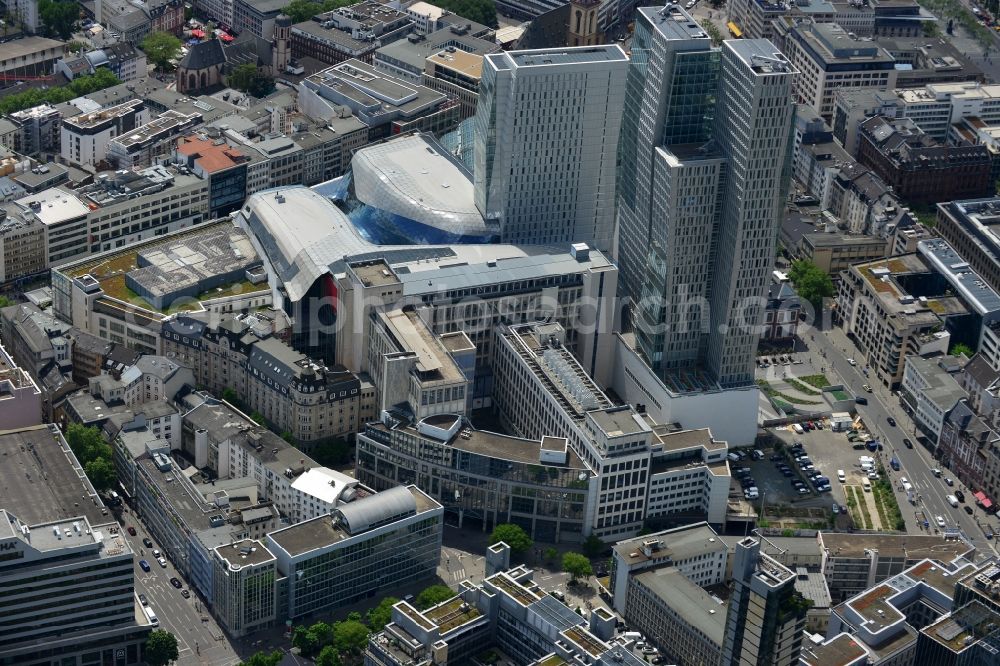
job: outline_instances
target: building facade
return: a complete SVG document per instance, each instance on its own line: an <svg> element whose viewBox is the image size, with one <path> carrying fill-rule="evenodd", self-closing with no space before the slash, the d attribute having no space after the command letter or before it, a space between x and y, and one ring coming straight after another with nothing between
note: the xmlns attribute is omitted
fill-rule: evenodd
<svg viewBox="0 0 1000 666"><path fill-rule="evenodd" d="M484 58L475 128L475 203L485 219L498 221L503 242L540 244L585 242L604 252L611 248L614 223L615 180L614 167L621 113L615 102L623 97L628 59L619 46L615 45L488 54Z"/></svg>

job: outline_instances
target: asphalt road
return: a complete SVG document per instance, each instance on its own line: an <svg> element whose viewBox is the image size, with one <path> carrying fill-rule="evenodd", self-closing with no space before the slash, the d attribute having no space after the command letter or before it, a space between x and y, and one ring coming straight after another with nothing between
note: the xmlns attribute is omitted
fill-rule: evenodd
<svg viewBox="0 0 1000 666"><path fill-rule="evenodd" d="M864 359L839 327L829 331L817 332L805 342L814 352L825 353L826 374L832 383L842 383L848 392L868 398L868 405L857 405L857 409L869 430L883 442L885 467L896 490L896 496L910 533L936 533L936 516L943 516L947 527L958 527L980 551L991 555L995 553L993 541L986 539L984 528L998 532L996 517L986 515L972 503L972 491L956 481L954 487L949 487L943 482L943 477L952 476L947 470L943 470L942 478L937 478L929 470L938 466L929 452L915 440L915 427L895 396L876 380L866 378L863 373ZM944 499L956 489L962 489L970 506L974 507L974 516L967 515L961 506L954 508ZM911 482L919 499L915 505L909 504L905 493L900 490L900 479L904 477ZM918 526L915 514L916 510L922 510L932 525L926 530ZM900 472L893 472L887 463L894 455L902 465ZM914 443L914 449L904 447L903 439L909 437ZM867 394L862 387L868 382L874 391ZM898 426L889 426L887 419L892 415ZM858 366L849 365L847 358L857 358Z"/></svg>
<svg viewBox="0 0 1000 666"><path fill-rule="evenodd" d="M122 533L131 545L136 555L135 564L136 593L143 593L156 614L161 628L173 634L178 640L179 659L175 663L181 665L205 664L218 665L236 664L240 661L220 627L208 612L204 612L204 605L197 593L169 561L166 568L161 567L152 555L152 550L144 547L142 539L149 536L154 542L154 548L161 548L130 511L121 515ZM189 599L182 598L181 591L170 584L170 577L178 577L191 594ZM147 573L140 568L139 563L143 558L150 564L151 571ZM123 528L130 525L136 527L137 535L133 537Z"/></svg>

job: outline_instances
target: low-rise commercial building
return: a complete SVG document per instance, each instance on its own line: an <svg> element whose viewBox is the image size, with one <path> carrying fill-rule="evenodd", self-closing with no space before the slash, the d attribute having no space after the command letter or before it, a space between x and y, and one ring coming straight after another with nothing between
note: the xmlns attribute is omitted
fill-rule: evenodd
<svg viewBox="0 0 1000 666"><path fill-rule="evenodd" d="M813 233L803 235L799 243L798 252L799 256L816 264L820 269L834 277L855 264L868 262L886 257L886 243L884 239L867 235L849 235L833 233Z"/></svg>
<svg viewBox="0 0 1000 666"><path fill-rule="evenodd" d="M1000 238L994 230L995 221L1000 220L1000 198L986 198L971 200L959 200L938 204L936 231L968 263L970 268L974 271L995 290L1000 291Z"/></svg>
<svg viewBox="0 0 1000 666"><path fill-rule="evenodd" d="M536 540L549 543L580 542L589 532L588 515L592 511L598 482L595 474L560 437L548 437L533 441L474 429L459 415L441 415L410 422L395 414L385 414L381 422L369 422L358 436L356 474L359 480L377 490L412 484L422 489L443 506L444 512L455 519L460 527L478 527L487 532L498 524L511 523L519 525Z"/></svg>
<svg viewBox="0 0 1000 666"><path fill-rule="evenodd" d="M325 63L336 64L353 58L371 64L374 51L380 47L406 37L415 24L407 14L388 5L372 0L364 0L346 8L318 14L309 21L293 25L290 31L292 55L296 60L307 56Z"/></svg>
<svg viewBox="0 0 1000 666"><path fill-rule="evenodd" d="M57 61L65 55L67 46L63 41L34 36L29 36L5 42L0 58L0 75L7 79L12 79L38 77L44 77L51 74Z"/></svg>
<svg viewBox="0 0 1000 666"><path fill-rule="evenodd" d="M345 606L411 583L431 578L435 575L440 557L443 523L442 507L414 486L400 486L340 504L332 515L321 516L269 533L265 542L283 576L281 583L281 598L288 601L282 608L282 616L293 619Z"/></svg>
<svg viewBox="0 0 1000 666"><path fill-rule="evenodd" d="M121 104L90 113L86 113L63 119L61 130L61 158L71 164L89 166L104 162L108 156L108 145L111 139L131 133L150 121L149 113L142 100L134 99Z"/></svg>
<svg viewBox="0 0 1000 666"><path fill-rule="evenodd" d="M172 148L171 143L177 137L203 122L200 114L186 114L170 110L137 128L133 132L129 132L112 139L108 142L107 159L119 169L132 169L150 166L159 157L169 154Z"/></svg>

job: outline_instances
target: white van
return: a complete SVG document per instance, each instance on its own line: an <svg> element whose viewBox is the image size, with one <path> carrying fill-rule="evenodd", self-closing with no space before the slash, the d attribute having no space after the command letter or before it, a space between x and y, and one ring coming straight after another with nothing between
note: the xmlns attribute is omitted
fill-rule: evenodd
<svg viewBox="0 0 1000 666"><path fill-rule="evenodd" d="M945 498L951 506L955 508L959 507L959 501L955 495L949 495Z"/></svg>
<svg viewBox="0 0 1000 666"><path fill-rule="evenodd" d="M796 423L791 426L793 430L796 434L802 434L805 432L803 428L800 424Z"/></svg>
<svg viewBox="0 0 1000 666"><path fill-rule="evenodd" d="M844 470L840 469L838 471L837 469L838 480L843 484L846 480L846 475Z"/></svg>
<svg viewBox="0 0 1000 666"><path fill-rule="evenodd" d="M862 481L863 490L867 492L871 492L871 484L869 480L870 479L864 478Z"/></svg>
<svg viewBox="0 0 1000 666"><path fill-rule="evenodd" d="M144 606L143 609L151 625L155 627L159 625L158 619L155 613L152 608L148 606Z"/></svg>
<svg viewBox="0 0 1000 666"><path fill-rule="evenodd" d="M900 482L904 492L910 493L913 489L912 484L905 478L901 478Z"/></svg>

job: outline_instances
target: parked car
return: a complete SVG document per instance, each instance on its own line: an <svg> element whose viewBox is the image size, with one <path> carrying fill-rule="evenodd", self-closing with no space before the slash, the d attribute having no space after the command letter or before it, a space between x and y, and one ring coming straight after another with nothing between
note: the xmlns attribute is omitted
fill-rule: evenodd
<svg viewBox="0 0 1000 666"><path fill-rule="evenodd" d="M895 428L897 424L893 417L887 417L887 423L891 426Z"/></svg>
<svg viewBox="0 0 1000 666"><path fill-rule="evenodd" d="M913 444L911 440L907 438L904 438L903 442L905 447L909 449L913 449Z"/></svg>
<svg viewBox="0 0 1000 666"><path fill-rule="evenodd" d="M960 502L964 503L965 499L964 492L960 490L956 490L954 493L957 498L958 498Z"/></svg>
<svg viewBox="0 0 1000 666"><path fill-rule="evenodd" d="M144 559L143 559L139 561L139 565L141 569L145 572L150 572L151 568L148 562Z"/></svg>
<svg viewBox="0 0 1000 666"><path fill-rule="evenodd" d="M832 507L832 511L835 515L840 513L840 508L838 504L833 504Z"/></svg>
<svg viewBox="0 0 1000 666"><path fill-rule="evenodd" d="M861 396L857 396L855 399L856 404L863 405L867 405L868 401L866 397Z"/></svg>
<svg viewBox="0 0 1000 666"><path fill-rule="evenodd" d="M801 495L809 494L810 492L808 488L804 486L803 487L799 487L797 492Z"/></svg>
<svg viewBox="0 0 1000 666"><path fill-rule="evenodd" d="M940 478L942 475L941 469L937 468L933 468L929 471L936 477Z"/></svg>
<svg viewBox="0 0 1000 666"><path fill-rule="evenodd" d="M167 568L167 562L164 557L160 557L156 559L158 560L157 561L162 568Z"/></svg>
<svg viewBox="0 0 1000 666"><path fill-rule="evenodd" d="M935 519L936 522L939 528L944 528L946 524L944 519L943 516L938 515Z"/></svg>
<svg viewBox="0 0 1000 666"><path fill-rule="evenodd" d="M965 512L969 515L973 515L973 510L971 506L965 505L963 508Z"/></svg>
<svg viewBox="0 0 1000 666"><path fill-rule="evenodd" d="M181 581L176 577L170 577L170 582L175 588L179 589L183 586Z"/></svg>
<svg viewBox="0 0 1000 666"><path fill-rule="evenodd" d="M127 528L128 533L132 536L136 536L137 532L134 526L129 525Z"/></svg>
<svg viewBox="0 0 1000 666"><path fill-rule="evenodd" d="M148 606L148 600L145 594L141 593L137 596L139 596L140 603L144 606Z"/></svg>
<svg viewBox="0 0 1000 666"><path fill-rule="evenodd" d="M153 544L152 540L147 537L148 538L143 538L142 542L145 548L152 548L154 544Z"/></svg>
<svg viewBox="0 0 1000 666"><path fill-rule="evenodd" d="M863 388L866 392L870 393L872 392L872 388L870 385L866 384L862 386L864 387Z"/></svg>
<svg viewBox="0 0 1000 666"><path fill-rule="evenodd" d="M946 485L950 487L954 486L954 481L950 478L945 478L944 481Z"/></svg>
<svg viewBox="0 0 1000 666"><path fill-rule="evenodd" d="M190 592L186 589L182 589L181 592L182 597L186 598L184 599L190 598Z"/></svg>
<svg viewBox="0 0 1000 666"><path fill-rule="evenodd" d="M851 366L855 366L857 365L857 361L856 360L852 358L848 358L847 361Z"/></svg>

